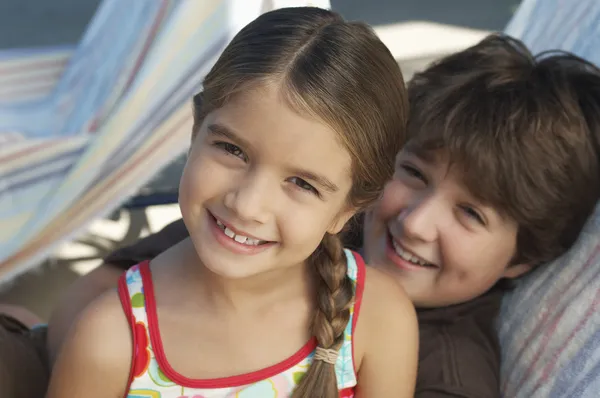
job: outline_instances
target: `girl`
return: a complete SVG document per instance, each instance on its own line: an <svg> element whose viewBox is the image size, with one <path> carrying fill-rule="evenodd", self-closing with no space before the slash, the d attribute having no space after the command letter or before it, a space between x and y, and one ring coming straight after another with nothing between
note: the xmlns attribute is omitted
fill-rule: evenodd
<svg viewBox="0 0 600 398"><path fill-rule="evenodd" d="M412 304L392 280L365 266L358 254L343 250L338 235L348 220L379 197L386 181L392 176L394 158L403 139L408 107L401 72L391 54L366 25L346 22L333 12L315 8L289 8L266 13L245 27L231 42L204 81L204 92L198 96L190 153L180 184L180 208L190 237L153 260L134 267L121 279L118 294L112 291L92 304L75 324L56 363L49 389L49 398L83 397L207 397L412 397L416 374L417 352L417 323Z"/></svg>

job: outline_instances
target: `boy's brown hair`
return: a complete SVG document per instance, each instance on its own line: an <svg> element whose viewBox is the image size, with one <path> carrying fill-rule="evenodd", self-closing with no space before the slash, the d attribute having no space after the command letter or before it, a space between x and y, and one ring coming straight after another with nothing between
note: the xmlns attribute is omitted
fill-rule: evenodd
<svg viewBox="0 0 600 398"><path fill-rule="evenodd" d="M569 53L547 52L534 57L520 41L502 35L492 35L473 47L445 58L415 76L408 85L410 106L408 150L423 156L431 156L441 152L450 157L451 164L461 169L466 187L481 201L492 206L518 223L517 252L514 262L536 265L561 255L572 246L595 206L600 194L599 138L600 134L600 69Z"/></svg>

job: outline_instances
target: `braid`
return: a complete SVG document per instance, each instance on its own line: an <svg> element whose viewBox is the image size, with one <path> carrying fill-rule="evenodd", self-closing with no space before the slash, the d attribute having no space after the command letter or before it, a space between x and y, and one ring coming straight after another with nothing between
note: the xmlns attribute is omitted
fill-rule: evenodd
<svg viewBox="0 0 600 398"><path fill-rule="evenodd" d="M315 271L316 277L317 307L312 326L312 333L317 339L319 347L338 351L341 347L344 340L344 332L350 317L350 310L354 297L354 291L352 283L347 274L347 263L344 257L342 242L337 235L326 234L318 248L309 259L309 263ZM312 364L294 392L293 398L306 398L310 397L335 398L339 397L335 372L335 365L321 360L314 360Z"/></svg>

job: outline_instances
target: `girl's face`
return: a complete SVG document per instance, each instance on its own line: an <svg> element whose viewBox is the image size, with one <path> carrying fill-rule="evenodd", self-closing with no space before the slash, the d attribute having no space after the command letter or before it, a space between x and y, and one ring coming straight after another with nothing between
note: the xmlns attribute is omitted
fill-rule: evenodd
<svg viewBox="0 0 600 398"><path fill-rule="evenodd" d="M337 138L336 132L317 120L301 116L284 103L277 88L267 86L241 93L221 108L207 115L195 137L181 181L179 201L184 221L199 257L205 266L215 273L228 278L242 278L303 263L317 247L326 232L337 234L352 214L347 204L347 196L351 187L351 158Z"/></svg>

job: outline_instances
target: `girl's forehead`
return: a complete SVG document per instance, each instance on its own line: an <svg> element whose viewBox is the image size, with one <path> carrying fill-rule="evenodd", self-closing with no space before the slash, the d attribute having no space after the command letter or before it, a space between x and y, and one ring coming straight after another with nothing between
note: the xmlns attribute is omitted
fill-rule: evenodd
<svg viewBox="0 0 600 398"><path fill-rule="evenodd" d="M322 121L306 112L299 112L293 108L278 94L278 90L261 88L240 93L232 98L225 105L208 115L207 119L228 126L242 136L259 136L270 139L265 144L273 142L279 145L284 145L290 142L300 146L305 143L320 143L326 145L338 141L338 133Z"/></svg>
<svg viewBox="0 0 600 398"><path fill-rule="evenodd" d="M294 109L283 99L275 89L263 88L259 90L249 90L234 97L222 107L208 114L203 123L203 129L208 134L222 136L243 147L249 157L268 163L282 165L291 169L308 169L329 174L331 180L345 179L351 168L351 156L339 138L339 133L317 118Z"/></svg>

